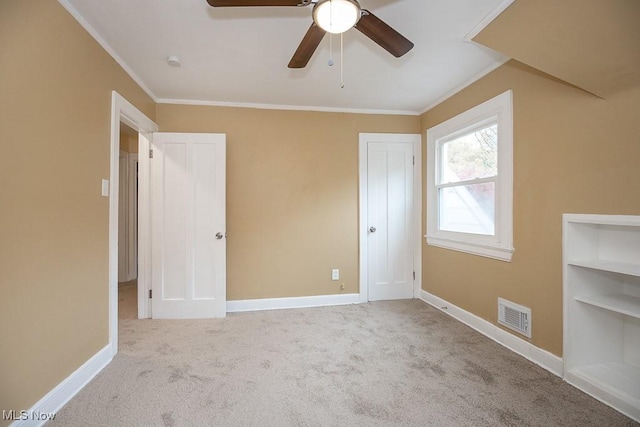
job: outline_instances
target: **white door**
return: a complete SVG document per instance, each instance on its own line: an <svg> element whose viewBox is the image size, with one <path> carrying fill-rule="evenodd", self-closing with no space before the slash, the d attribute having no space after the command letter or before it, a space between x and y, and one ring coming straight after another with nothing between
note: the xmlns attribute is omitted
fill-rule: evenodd
<svg viewBox="0 0 640 427"><path fill-rule="evenodd" d="M138 196L138 153L129 153L128 158L127 199L127 235L126 239L128 247L127 252L127 274L128 280L138 279L138 232L137 228L138 218L138 208L137 204Z"/></svg>
<svg viewBox="0 0 640 427"><path fill-rule="evenodd" d="M367 229L368 239L367 244L368 264L368 297L369 301L396 299L408 299L414 297L414 187L414 158L412 142L367 142Z"/></svg>
<svg viewBox="0 0 640 427"><path fill-rule="evenodd" d="M119 198L118 207L119 211L118 226L118 282L127 282L137 278L137 204L137 154L130 153L120 150L119 165L119 187L118 194Z"/></svg>
<svg viewBox="0 0 640 427"><path fill-rule="evenodd" d="M152 144L153 156L150 160L151 192L151 266L152 318L201 318L224 317L226 313L225 158L226 135L222 134L154 133Z"/></svg>
<svg viewBox="0 0 640 427"><path fill-rule="evenodd" d="M128 221L127 215L128 205L127 191L128 175L127 153L120 149L119 158L119 179L118 202L118 283L130 280L127 273L128 251L127 233Z"/></svg>

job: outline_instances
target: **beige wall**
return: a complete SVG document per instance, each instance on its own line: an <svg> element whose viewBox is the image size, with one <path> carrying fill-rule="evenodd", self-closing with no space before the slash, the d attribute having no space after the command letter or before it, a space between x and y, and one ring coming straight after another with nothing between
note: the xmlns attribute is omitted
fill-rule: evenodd
<svg viewBox="0 0 640 427"><path fill-rule="evenodd" d="M120 149L129 153L138 153L138 134L130 128L123 123L121 123L120 141ZM121 131L124 126L126 129L125 131Z"/></svg>
<svg viewBox="0 0 640 427"><path fill-rule="evenodd" d="M504 262L428 246L423 246L423 289L494 323L497 317L497 298L502 297L532 308L532 343L557 355L562 355L562 294L561 213L640 214L640 199L638 187L640 180L640 116L640 85L604 100L570 86L515 61L511 61L423 115L421 119L422 134L429 128L490 98L509 89L513 89L514 121L514 245L516 250L511 263Z"/></svg>
<svg viewBox="0 0 640 427"><path fill-rule="evenodd" d="M171 105L158 104L156 116L160 130L168 132L218 132L227 134L227 296L228 300L307 296L358 292L358 132L418 133L420 129L419 117L350 114ZM340 282L331 281L331 268L340 268ZM340 283L345 283L345 290L340 289Z"/></svg>
<svg viewBox="0 0 640 427"><path fill-rule="evenodd" d="M478 34L473 40L505 55L563 80L606 99L612 94L634 87L640 79L640 0L517 0Z"/></svg>
<svg viewBox="0 0 640 427"><path fill-rule="evenodd" d="M1 0L0 5L0 95L0 222L0 409L26 410L108 343L108 199L100 196L100 179L109 177L110 115L111 91L115 89L149 116L154 117L154 103L55 0Z"/></svg>

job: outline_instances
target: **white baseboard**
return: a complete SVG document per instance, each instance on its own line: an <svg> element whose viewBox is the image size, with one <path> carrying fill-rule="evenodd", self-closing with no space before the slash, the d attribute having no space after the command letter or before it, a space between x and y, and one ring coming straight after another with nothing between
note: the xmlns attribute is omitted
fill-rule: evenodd
<svg viewBox="0 0 640 427"><path fill-rule="evenodd" d="M17 420L11 424L11 427L31 427L42 426L52 415L56 413L90 381L109 364L113 357L110 344L109 344L88 360L47 394L28 410L17 410L16 415Z"/></svg>
<svg viewBox="0 0 640 427"><path fill-rule="evenodd" d="M434 295L421 289L420 299L469 326L507 348L517 353L561 378L563 376L564 364L562 358L552 354L512 334L501 329L495 325Z"/></svg>
<svg viewBox="0 0 640 427"><path fill-rule="evenodd" d="M239 312L265 310L316 307L325 306L355 304L360 303L360 294L338 294L336 295L327 295L300 297L274 298L227 301L227 312Z"/></svg>

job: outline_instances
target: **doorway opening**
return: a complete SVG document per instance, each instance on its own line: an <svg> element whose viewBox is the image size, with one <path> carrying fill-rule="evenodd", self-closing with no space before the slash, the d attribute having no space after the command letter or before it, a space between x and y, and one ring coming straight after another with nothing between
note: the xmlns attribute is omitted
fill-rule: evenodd
<svg viewBox="0 0 640 427"><path fill-rule="evenodd" d="M137 142L138 151L142 153L148 152L153 132L157 132L158 126L133 105L113 90L112 95L111 121L109 191L109 272L108 276L109 298L109 343L112 357L118 353L119 266L119 245L120 157L120 131L121 125L125 125L132 129L138 135ZM148 203L149 199L148 180L149 165L147 156L140 156L138 160L139 170L137 192L137 214L138 218L137 229L137 252L137 285L137 318L149 318L149 296L150 258L148 223L149 214Z"/></svg>
<svg viewBox="0 0 640 427"><path fill-rule="evenodd" d="M121 121L119 139L119 172L118 195L118 316L119 320L130 319L138 319L138 171L138 132Z"/></svg>

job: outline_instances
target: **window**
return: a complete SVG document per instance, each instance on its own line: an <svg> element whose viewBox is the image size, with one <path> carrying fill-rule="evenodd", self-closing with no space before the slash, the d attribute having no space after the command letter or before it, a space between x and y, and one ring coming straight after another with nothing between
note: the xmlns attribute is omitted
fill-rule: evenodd
<svg viewBox="0 0 640 427"><path fill-rule="evenodd" d="M427 244L488 257L509 261L514 250L512 246L512 168L512 92L508 91L427 130Z"/></svg>

